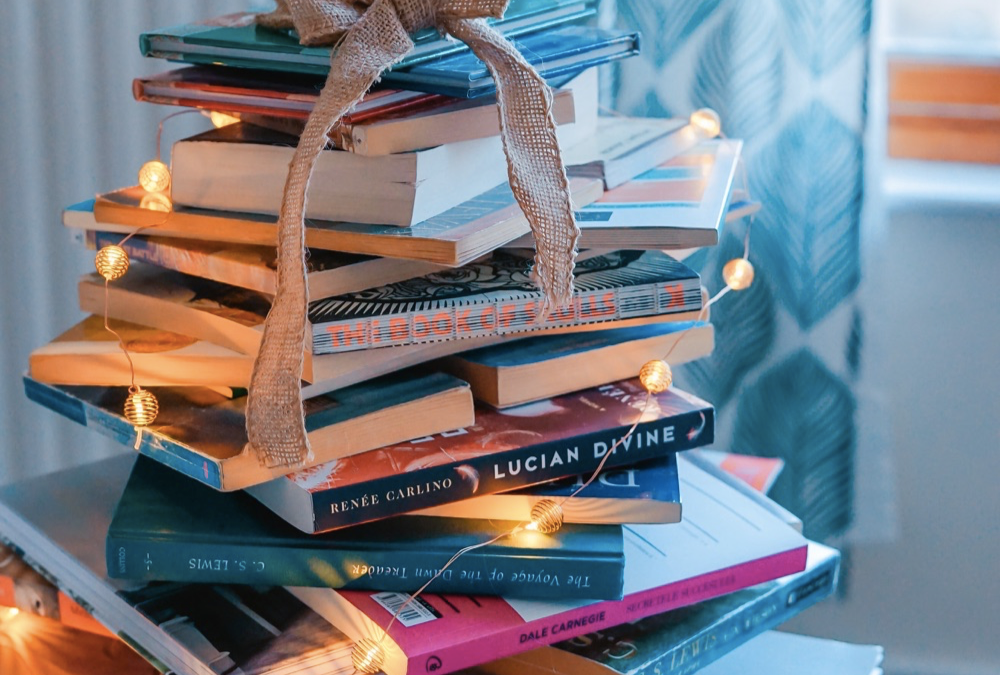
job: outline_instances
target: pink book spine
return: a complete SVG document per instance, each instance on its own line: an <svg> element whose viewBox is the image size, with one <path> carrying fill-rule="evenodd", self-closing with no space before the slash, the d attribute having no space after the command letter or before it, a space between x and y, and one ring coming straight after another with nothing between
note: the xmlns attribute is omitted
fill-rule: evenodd
<svg viewBox="0 0 1000 675"><path fill-rule="evenodd" d="M475 598L476 610L459 617L446 617L408 628L394 627L390 635L407 655L407 675L426 673L444 674L568 639L577 636L693 604L803 570L806 562L806 546L797 548L626 596L623 600L599 602L558 614L526 622L501 598ZM364 593L346 593L353 604L384 628L391 616ZM450 596L444 601L450 606L455 599Z"/></svg>

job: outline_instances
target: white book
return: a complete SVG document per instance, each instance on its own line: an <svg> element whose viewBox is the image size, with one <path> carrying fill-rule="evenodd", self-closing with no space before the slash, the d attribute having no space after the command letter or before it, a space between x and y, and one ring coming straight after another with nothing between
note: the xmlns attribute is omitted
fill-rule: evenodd
<svg viewBox="0 0 1000 675"><path fill-rule="evenodd" d="M768 631L700 670L700 675L880 675L884 649L879 645L853 644L832 640L777 631Z"/></svg>

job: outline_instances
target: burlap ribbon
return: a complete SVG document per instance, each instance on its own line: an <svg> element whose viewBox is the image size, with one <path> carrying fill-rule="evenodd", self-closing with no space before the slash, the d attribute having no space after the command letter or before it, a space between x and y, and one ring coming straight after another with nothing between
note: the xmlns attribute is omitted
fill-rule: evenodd
<svg viewBox="0 0 1000 675"><path fill-rule="evenodd" d="M311 458L299 388L305 350L311 339L307 329L308 291L306 281L304 219L307 189L314 164L326 145L328 133L390 66L397 62L414 47L408 34L431 27L464 41L488 67L496 83L500 127L511 189L529 222L537 246L533 274L543 295L540 316L572 299L575 251L579 232L573 218L568 185L555 132L551 93L545 82L510 43L485 22L484 17L502 18L508 0L278 0L276 11L257 17L260 24L274 28L295 28L303 45L334 44L329 75L301 136L288 173L278 222L277 291L266 321L261 348L254 365L247 409L247 431L251 448L265 465L294 467Z"/></svg>

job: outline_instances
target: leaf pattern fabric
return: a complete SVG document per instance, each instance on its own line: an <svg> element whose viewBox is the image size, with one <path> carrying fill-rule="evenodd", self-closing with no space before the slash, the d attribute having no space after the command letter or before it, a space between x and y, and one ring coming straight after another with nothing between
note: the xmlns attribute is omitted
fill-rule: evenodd
<svg viewBox="0 0 1000 675"><path fill-rule="evenodd" d="M711 309L717 333L715 354L677 369L677 382L714 402L718 410L717 446L738 451L782 456L787 465L772 494L804 520L808 536L824 539L846 533L851 525L854 506L854 454L857 443L856 400L851 387L864 363L863 316L856 293L861 277L860 238L867 51L871 18L871 0L618 0L601 15L643 33L643 54L615 66L612 108L629 115L684 116L703 105L719 111L725 135L742 139L751 193L764 204L753 225L750 256L758 275L748 291L730 293ZM721 287L721 265L740 253L745 223L727 227L719 246L689 259L712 292Z"/></svg>

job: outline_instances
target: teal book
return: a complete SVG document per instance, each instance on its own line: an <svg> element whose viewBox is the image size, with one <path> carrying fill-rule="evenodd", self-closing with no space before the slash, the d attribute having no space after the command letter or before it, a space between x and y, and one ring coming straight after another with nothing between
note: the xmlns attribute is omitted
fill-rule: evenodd
<svg viewBox="0 0 1000 675"><path fill-rule="evenodd" d="M111 521L106 543L108 577L136 580L286 586L306 586L413 593L426 583L460 549L489 540L515 527L515 522L415 517L390 519L326 534L308 535L297 530L245 493L220 493L141 455L136 462ZM560 599L621 599L623 591L624 548L622 527L613 525L566 525L554 536L524 531L461 556L427 588L431 593ZM580 591L578 579L588 579L587 591Z"/></svg>
<svg viewBox="0 0 1000 675"><path fill-rule="evenodd" d="M302 46L295 32L274 30L257 26L254 12L240 12L200 21L143 33L140 37L140 50L144 56L197 64L219 65L320 75L325 75L329 69L331 50L328 46ZM498 31L509 37L591 17L596 11L596 0L511 0L502 20L489 20ZM431 59L468 50L467 46L460 41L446 39L435 30L429 29L410 35L415 47L395 68L396 70ZM389 84L393 70L382 80Z"/></svg>
<svg viewBox="0 0 1000 675"><path fill-rule="evenodd" d="M817 543L809 542L806 570L710 600L578 637L527 652L482 666L483 671L497 675L676 675L693 673L697 671L831 595L836 587L841 556L837 550Z"/></svg>

